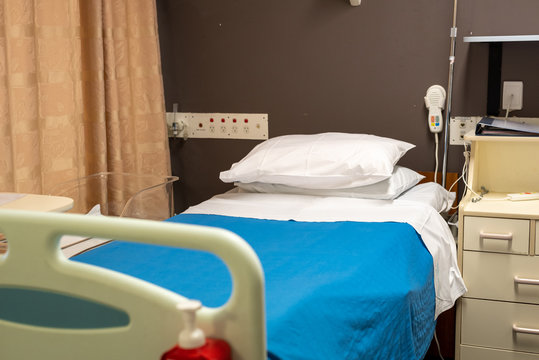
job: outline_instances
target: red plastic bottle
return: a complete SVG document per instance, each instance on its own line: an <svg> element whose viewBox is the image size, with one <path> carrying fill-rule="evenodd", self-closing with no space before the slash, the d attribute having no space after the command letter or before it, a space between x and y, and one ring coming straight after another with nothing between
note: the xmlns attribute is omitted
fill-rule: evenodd
<svg viewBox="0 0 539 360"><path fill-rule="evenodd" d="M161 356L161 360L231 360L231 349L227 342L223 340L210 338L206 338L202 330L196 328L196 311L201 308L201 303L196 300L189 300L178 304L177 308L183 312L184 327L179 336L179 340L178 344Z"/></svg>
<svg viewBox="0 0 539 360"><path fill-rule="evenodd" d="M222 340L208 338L204 345L198 348L192 349L184 349L177 345L162 356L161 360L231 360L231 351L228 343Z"/></svg>

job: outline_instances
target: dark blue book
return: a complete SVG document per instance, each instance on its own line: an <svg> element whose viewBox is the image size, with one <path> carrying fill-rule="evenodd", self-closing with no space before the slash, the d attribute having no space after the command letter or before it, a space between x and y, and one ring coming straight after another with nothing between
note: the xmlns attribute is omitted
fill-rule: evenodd
<svg viewBox="0 0 539 360"><path fill-rule="evenodd" d="M475 135L504 136L539 136L539 125L528 124L506 119L498 119L487 117L483 117L476 126Z"/></svg>

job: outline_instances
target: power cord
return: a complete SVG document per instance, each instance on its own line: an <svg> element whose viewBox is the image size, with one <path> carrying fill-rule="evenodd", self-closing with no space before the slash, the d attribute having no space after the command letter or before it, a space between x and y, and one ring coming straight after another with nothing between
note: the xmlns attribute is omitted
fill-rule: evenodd
<svg viewBox="0 0 539 360"><path fill-rule="evenodd" d="M507 119L510 111L511 111L511 106L513 101L514 95L515 94L511 94L510 97L510 99L508 107L506 110L506 114L505 118Z"/></svg>
<svg viewBox="0 0 539 360"><path fill-rule="evenodd" d="M447 193L447 197L446 201L449 202L449 195L453 187L462 179L464 183L466 186L463 192L462 198L464 197L466 193L466 189L470 189L472 191L467 184L465 179L467 175L467 173L469 162L469 157L470 153L467 147L467 144L464 144L464 151L463 153L465 160L462 171L461 176L457 178L449 188ZM451 210L459 208L458 207L458 201L456 206L450 208Z"/></svg>
<svg viewBox="0 0 539 360"><path fill-rule="evenodd" d="M485 187L481 186L481 193L479 194L470 187L467 181L470 157L470 150L468 150L467 144L464 144L464 151L463 153L465 160L463 167L461 176L451 185L448 191L448 197L450 191L457 182L462 179L465 186L461 199L465 197L468 190L477 197L472 198L472 202L478 202L482 200L485 201L495 201L506 200L509 198L507 197L496 199L485 199L483 196L489 192ZM458 204L450 209L452 210L458 208ZM446 199L449 201L449 198Z"/></svg>
<svg viewBox="0 0 539 360"><path fill-rule="evenodd" d="M439 356L441 360L445 360L442 355L440 345L437 337L436 330L435 328L434 334L434 338L436 343Z"/></svg>
<svg viewBox="0 0 539 360"><path fill-rule="evenodd" d="M434 182L437 183L438 162L438 152L439 144L438 133L434 133L435 139L435 165L434 178Z"/></svg>

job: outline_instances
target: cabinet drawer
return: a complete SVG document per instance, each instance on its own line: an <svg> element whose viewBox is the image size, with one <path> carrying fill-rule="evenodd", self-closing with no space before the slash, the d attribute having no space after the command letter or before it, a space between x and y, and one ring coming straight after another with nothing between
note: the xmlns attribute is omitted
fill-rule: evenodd
<svg viewBox="0 0 539 360"><path fill-rule="evenodd" d="M464 216L464 250L473 250L505 253L528 254L529 249L530 227L529 220L480 217Z"/></svg>
<svg viewBox="0 0 539 360"><path fill-rule="evenodd" d="M484 348L475 347L471 346L461 346L460 353L460 360L539 360L539 354L526 353L503 350Z"/></svg>
<svg viewBox="0 0 539 360"><path fill-rule="evenodd" d="M538 255L539 255L539 230L538 225L539 227L539 221L536 221L536 223L535 230L536 228L535 237L535 254Z"/></svg>
<svg viewBox="0 0 539 360"><path fill-rule="evenodd" d="M465 284L467 285L468 291L465 296L470 297L497 300L526 302L539 304L539 257L532 256L512 255L489 253L485 253L470 251L463 251L463 266L462 271Z"/></svg>
<svg viewBox="0 0 539 360"><path fill-rule="evenodd" d="M525 333L524 329L536 330L539 334L539 305L534 305L462 298L462 320L461 345L481 346L505 350L525 351L539 353L539 335ZM517 329L513 329L516 325Z"/></svg>

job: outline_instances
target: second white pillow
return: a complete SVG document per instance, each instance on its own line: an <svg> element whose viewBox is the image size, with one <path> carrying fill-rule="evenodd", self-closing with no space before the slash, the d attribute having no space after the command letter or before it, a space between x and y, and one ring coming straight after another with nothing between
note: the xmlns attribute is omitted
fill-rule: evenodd
<svg viewBox="0 0 539 360"><path fill-rule="evenodd" d="M358 187L339 189L310 189L295 187L279 184L264 183L260 182L246 183L242 183L236 182L235 185L239 187L240 191L247 192L270 193L282 193L306 195L345 197L372 199L380 199L387 200L394 199L402 193L416 185L424 177L412 170L401 166L395 166L392 176L387 179L374 184Z"/></svg>

